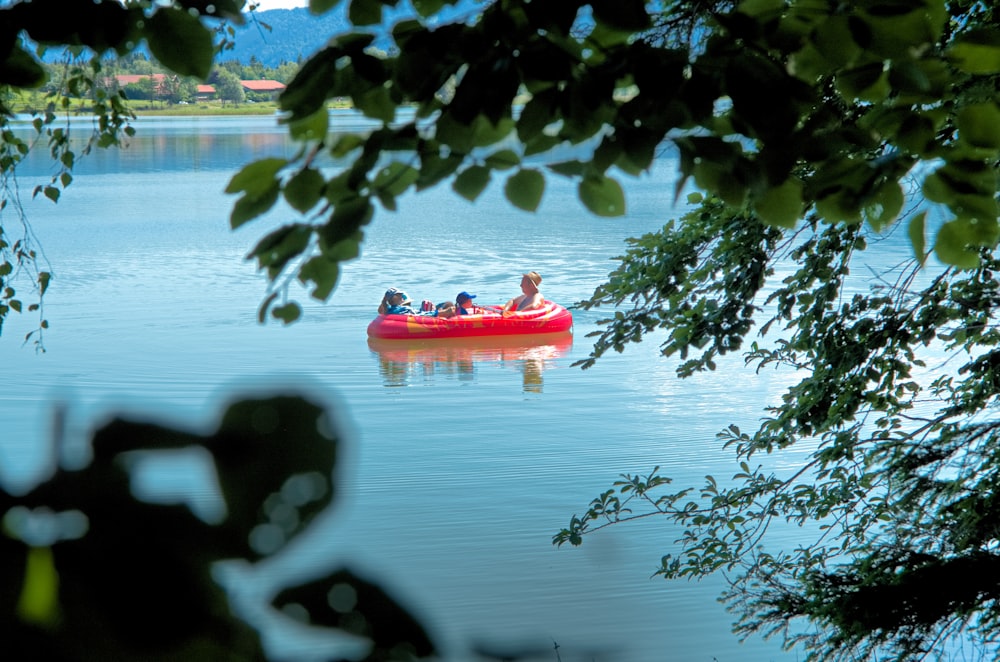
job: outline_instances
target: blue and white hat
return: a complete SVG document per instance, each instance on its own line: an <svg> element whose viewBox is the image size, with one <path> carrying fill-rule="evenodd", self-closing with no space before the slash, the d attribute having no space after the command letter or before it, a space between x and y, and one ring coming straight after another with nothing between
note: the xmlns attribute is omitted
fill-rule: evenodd
<svg viewBox="0 0 1000 662"><path fill-rule="evenodd" d="M395 295L402 295L402 304L411 303L411 300L407 294L402 290L395 287L391 287L386 290L384 297L387 301L388 300Z"/></svg>

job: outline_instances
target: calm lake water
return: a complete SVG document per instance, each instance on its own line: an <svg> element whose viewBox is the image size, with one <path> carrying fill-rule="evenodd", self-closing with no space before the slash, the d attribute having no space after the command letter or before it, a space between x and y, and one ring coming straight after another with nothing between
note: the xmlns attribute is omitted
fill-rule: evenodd
<svg viewBox="0 0 1000 662"><path fill-rule="evenodd" d="M128 149L96 152L80 162L74 182L57 206L43 200L24 202L55 279L45 302L45 355L20 344L35 319L9 319L0 346L7 386L0 398L0 481L19 491L43 474L53 402L69 402L71 429L80 439L111 412L126 412L185 427L212 426L221 402L246 391L303 383L334 405L348 436L342 469L343 499L300 545L273 562L231 576L234 597L251 618L266 624L267 647L275 659L326 660L345 643L285 624L254 601L290 576L318 575L345 563L378 579L422 616L451 660L471 660L470 647L484 642L538 647L537 659L571 661L797 660L803 655L781 651L779 642L739 641L729 631L731 616L716 600L722 582L670 583L650 576L679 533L664 522L648 520L599 532L578 548L553 548L550 537L623 472L646 472L658 464L680 484L699 484L706 473L728 478L735 470L713 435L731 422L750 429L792 376L767 372L754 377L737 356L714 373L679 382L653 340L605 358L586 372L570 365L590 353L588 334L606 312L576 312L573 336L535 347L484 342L430 350L369 344L365 331L386 286L404 287L415 299L449 300L463 289L478 295L477 302L501 302L518 293L521 272L538 270L546 297L568 305L589 296L625 250L624 239L657 229L672 215L674 159L662 158L652 176L627 183L630 213L623 219L596 219L581 209L573 187L552 178L539 212L526 214L506 204L498 181L473 205L443 189L405 198L396 213L380 211L368 230L361 258L348 264L329 303L306 302L305 318L289 328L255 321L266 282L243 257L269 227L291 216L280 212L232 232L226 222L234 198L222 192L233 173L253 159L290 152L274 118L142 119ZM163 482L184 486L191 469L164 467ZM20 176L25 191L45 177L47 162ZM793 529L771 539L774 545L794 545L800 534ZM793 453L779 458L789 468L799 461Z"/></svg>

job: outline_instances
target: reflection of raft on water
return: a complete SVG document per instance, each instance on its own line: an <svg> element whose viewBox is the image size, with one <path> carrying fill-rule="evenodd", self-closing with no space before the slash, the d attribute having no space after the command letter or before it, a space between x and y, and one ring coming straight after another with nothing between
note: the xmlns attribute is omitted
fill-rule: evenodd
<svg viewBox="0 0 1000 662"><path fill-rule="evenodd" d="M542 392L542 373L548 361L564 356L571 350L573 337L569 332L536 335L514 335L412 340L368 339L369 348L377 354L382 366L381 370L388 386L404 386L415 374L428 375L441 372L472 378L477 364L500 363L513 363L523 374L524 391Z"/></svg>
<svg viewBox="0 0 1000 662"><path fill-rule="evenodd" d="M368 335L374 338L411 340L415 339L517 336L568 332L572 327L572 314L566 308L547 300L543 308L521 312L490 312L480 315L463 315L446 318L442 317L411 315L379 315L368 325Z"/></svg>
<svg viewBox="0 0 1000 662"><path fill-rule="evenodd" d="M425 361L450 362L470 361L475 362L509 360L548 359L562 357L572 346L573 335L568 332L536 335L520 335L408 340L394 340L372 337L368 341L368 345L383 360L403 362L421 362Z"/></svg>

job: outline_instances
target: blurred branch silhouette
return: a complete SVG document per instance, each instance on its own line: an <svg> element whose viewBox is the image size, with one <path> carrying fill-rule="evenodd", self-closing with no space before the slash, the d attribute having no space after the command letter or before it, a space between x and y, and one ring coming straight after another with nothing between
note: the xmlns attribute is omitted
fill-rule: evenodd
<svg viewBox="0 0 1000 662"><path fill-rule="evenodd" d="M78 471L58 466L47 480L20 496L0 490L0 506L5 534L0 540L0 622L6 659L87 660L266 660L259 631L234 615L226 590L213 579L213 565L225 560L241 560L252 564L279 554L335 501L337 450L343 442L334 425L333 412L316 404L315 398L288 394L264 398L235 400L226 408L214 433L203 436L160 425L115 418L92 434L92 462ZM367 662L431 658L438 652L423 625L381 587L345 568L331 569L325 577L285 589L272 599L271 607L305 618L314 627L338 630L368 641ZM143 502L133 492L139 460L192 449L211 460L224 510L218 517L198 516L187 504ZM57 431L56 449L65 442Z"/></svg>

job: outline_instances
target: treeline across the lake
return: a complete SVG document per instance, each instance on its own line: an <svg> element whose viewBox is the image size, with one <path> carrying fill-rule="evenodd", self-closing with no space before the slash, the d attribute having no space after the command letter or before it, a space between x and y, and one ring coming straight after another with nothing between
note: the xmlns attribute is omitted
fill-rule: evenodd
<svg viewBox="0 0 1000 662"><path fill-rule="evenodd" d="M263 11L245 15L242 23L234 23L226 44L215 59L212 71L205 80L179 75L150 56L147 49L141 48L121 57L101 59L100 71L93 75L94 90L114 94L123 91L133 111L174 114L229 113L247 114L272 113L276 110L276 97L281 88L275 85L253 85L252 81L267 81L287 85L295 75L304 57L316 51L331 35L345 32L350 25L345 16L336 12L319 17L311 15L306 8ZM43 54L41 64L48 74L46 84L31 90L0 91L3 103L17 112L29 113L43 110L54 93L67 87L66 82L81 70L91 68L85 57L77 57L70 51L51 49ZM80 90L79 110L89 110L93 95ZM375 47L368 51L377 56L385 55Z"/></svg>
<svg viewBox="0 0 1000 662"><path fill-rule="evenodd" d="M261 103L273 106L277 93L293 78L299 67L298 63L286 62L274 67L266 66L253 56L245 63L234 60L218 62L205 82L171 72L141 52L136 52L126 57L101 63L100 71L92 76L94 92L101 91L107 94L122 92L138 111L197 104L203 107L232 107ZM66 78L85 65L75 61L65 61L44 63L49 80L39 88L14 94L7 101L17 111L29 112L44 108L51 95L65 85ZM80 105L86 105L95 94L80 94Z"/></svg>

